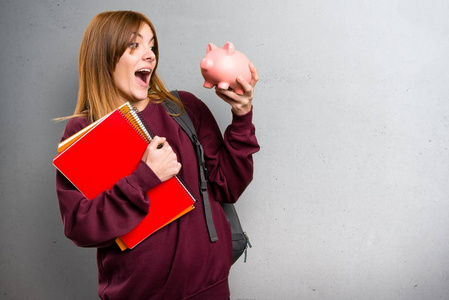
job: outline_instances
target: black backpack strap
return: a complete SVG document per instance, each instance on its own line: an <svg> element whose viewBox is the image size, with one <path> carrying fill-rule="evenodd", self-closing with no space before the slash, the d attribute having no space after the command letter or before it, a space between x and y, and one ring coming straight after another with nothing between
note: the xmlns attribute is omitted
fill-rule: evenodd
<svg viewBox="0 0 449 300"><path fill-rule="evenodd" d="M184 111L181 115L177 116L172 116L174 120L178 123L185 132L192 142L194 146L198 162L200 180L199 184L203 202L206 221L207 226L211 242L214 242L218 240L214 224L211 210L210 203L207 191L208 179L208 172L206 168L203 149L196 135L196 132L193 124L188 114ZM178 114L181 109L177 104L171 101L164 100L162 103L168 112L174 114ZM175 91L171 91L172 94L180 100L179 94Z"/></svg>

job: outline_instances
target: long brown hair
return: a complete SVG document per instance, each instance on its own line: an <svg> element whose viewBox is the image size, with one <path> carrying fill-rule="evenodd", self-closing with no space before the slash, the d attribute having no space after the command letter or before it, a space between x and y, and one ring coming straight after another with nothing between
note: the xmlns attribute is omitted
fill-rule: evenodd
<svg viewBox="0 0 449 300"><path fill-rule="evenodd" d="M175 102L183 108L182 103L168 92L156 71L159 62L158 39L153 25L149 19L144 15L140 13L131 11L110 11L98 14L92 19L87 28L82 39L79 55L79 87L77 104L73 115L68 117L85 116L92 122L99 119L113 110L120 105L120 93L113 80L113 75L116 65L120 58L126 50L133 33L137 32L143 24L148 24L154 35L154 41L156 60L156 65L153 71L149 85L148 96L153 103L161 103L165 98Z"/></svg>

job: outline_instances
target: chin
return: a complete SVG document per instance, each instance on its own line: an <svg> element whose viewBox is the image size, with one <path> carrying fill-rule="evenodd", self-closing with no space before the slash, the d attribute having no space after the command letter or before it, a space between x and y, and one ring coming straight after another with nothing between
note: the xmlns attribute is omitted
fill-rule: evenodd
<svg viewBox="0 0 449 300"><path fill-rule="evenodd" d="M142 93L137 95L133 95L132 98L135 101L142 101L147 99L148 97L148 93L146 92L147 93Z"/></svg>

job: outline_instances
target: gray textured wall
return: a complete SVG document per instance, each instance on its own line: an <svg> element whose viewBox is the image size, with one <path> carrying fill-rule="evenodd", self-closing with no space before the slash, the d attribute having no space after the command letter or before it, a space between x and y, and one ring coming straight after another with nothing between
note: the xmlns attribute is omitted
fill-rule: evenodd
<svg viewBox="0 0 449 300"><path fill-rule="evenodd" d="M1 174L0 185L0 299L96 299L95 250L76 247L64 237L54 190L54 169L51 162L65 123L52 124L51 118L70 114L74 108L77 91L77 57L80 40L89 20L100 11L120 9L138 10L148 15L156 25L161 45L160 73L168 87L189 90L207 102L223 129L230 121L229 107L202 86L199 64L208 41L221 45L230 40L251 58L259 70L261 78L255 94L255 121L262 150L256 157L256 177L238 205L242 220L254 246L246 264L239 260L231 272L232 299L449 299L449 281L449 139L449 5L446 0L258 1L130 1L0 0L0 62L2 77L0 84L1 105L0 112Z"/></svg>

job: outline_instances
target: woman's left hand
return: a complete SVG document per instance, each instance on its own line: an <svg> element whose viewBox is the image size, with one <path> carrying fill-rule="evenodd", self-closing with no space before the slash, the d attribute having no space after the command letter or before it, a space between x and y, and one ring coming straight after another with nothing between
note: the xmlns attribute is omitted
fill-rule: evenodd
<svg viewBox="0 0 449 300"><path fill-rule="evenodd" d="M259 78L256 68L251 62L249 66L251 73L251 80L249 83L244 80L242 76L237 76L237 81L243 89L244 93L239 95L232 90L221 89L217 87L215 88L217 96L219 97L231 105L233 113L237 115L243 115L251 111L252 105L253 94L254 88Z"/></svg>

